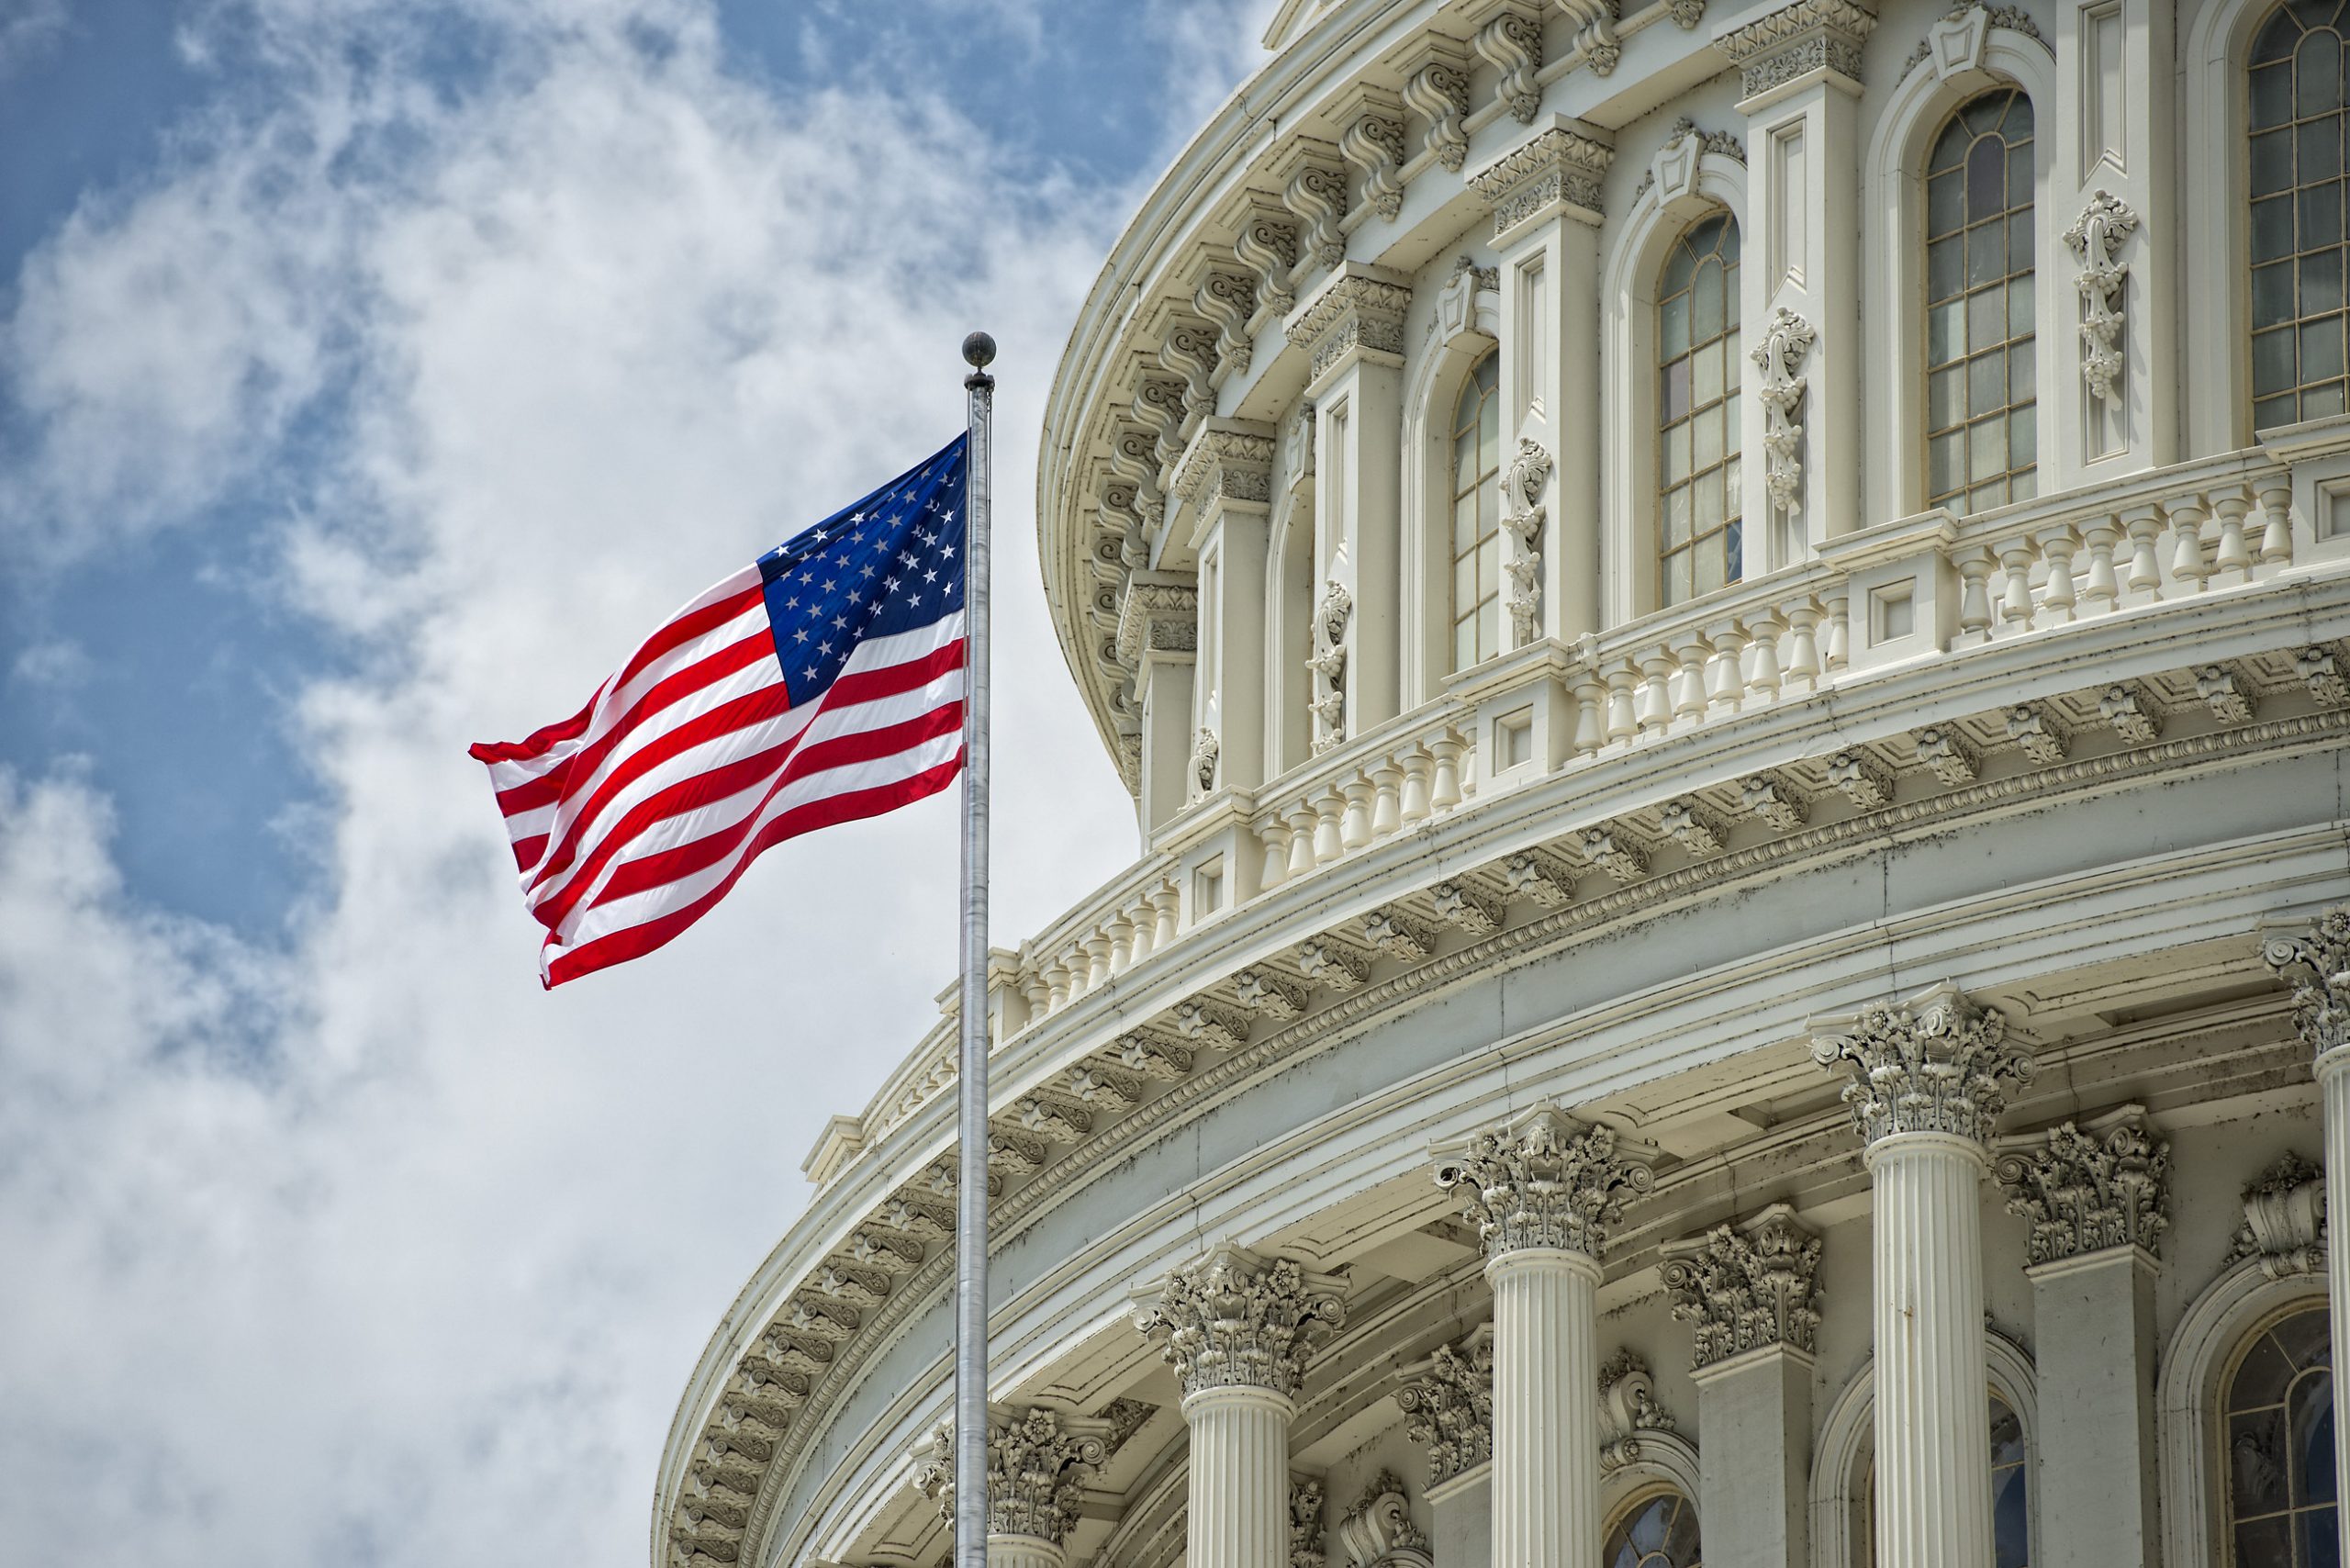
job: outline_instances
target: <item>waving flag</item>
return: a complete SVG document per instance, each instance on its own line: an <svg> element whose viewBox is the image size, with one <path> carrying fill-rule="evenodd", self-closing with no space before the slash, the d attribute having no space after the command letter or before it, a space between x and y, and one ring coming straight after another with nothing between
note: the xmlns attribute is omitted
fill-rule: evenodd
<svg viewBox="0 0 2350 1568"><path fill-rule="evenodd" d="M765 848L820 826L878 814L946 788L964 763L964 547L968 435L920 465L715 585L655 630L577 714L516 743L476 743L470 754L486 764L514 848L526 905L547 931L540 956L547 988L659 948L714 906Z"/></svg>

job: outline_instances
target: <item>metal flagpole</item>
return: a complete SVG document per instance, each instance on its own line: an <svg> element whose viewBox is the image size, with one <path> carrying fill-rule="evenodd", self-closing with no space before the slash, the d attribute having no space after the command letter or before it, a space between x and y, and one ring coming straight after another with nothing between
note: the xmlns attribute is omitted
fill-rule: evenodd
<svg viewBox="0 0 2350 1568"><path fill-rule="evenodd" d="M988 1033L990 698L989 680L992 376L986 372L997 347L988 333L973 332L963 341L963 356L973 368L965 382L968 402L968 472L966 502L966 703L961 879L961 974L958 1068L959 1184L957 1193L954 1445L956 1568L986 1568L989 1523L988 1474Z"/></svg>

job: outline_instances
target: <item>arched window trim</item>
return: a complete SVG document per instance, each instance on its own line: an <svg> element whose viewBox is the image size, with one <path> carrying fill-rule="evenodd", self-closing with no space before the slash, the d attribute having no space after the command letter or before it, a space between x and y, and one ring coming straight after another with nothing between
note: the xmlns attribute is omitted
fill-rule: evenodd
<svg viewBox="0 0 2350 1568"><path fill-rule="evenodd" d="M2156 1395L2162 1475L2161 1507L2165 1568L2215 1568L2225 1560L2220 1535L2228 1515L2219 1490L2225 1473L2214 1461L2220 1439L2221 1383L2245 1339L2278 1316L2327 1300L2326 1283L2321 1276L2299 1274L2270 1280L2257 1258L2245 1260L2221 1275L2188 1309L2164 1350Z"/></svg>
<svg viewBox="0 0 2350 1568"><path fill-rule="evenodd" d="M1863 242L1866 252L1863 364L1892 366L1884 396L1863 398L1871 462L1864 498L1868 515L1879 520L1908 516L1922 509L1925 492L1924 169L1933 140L1953 110L1985 91L2003 86L2020 88L2031 100L2038 132L2034 139L2034 312L2039 343L2041 387L2036 421L2040 495L2049 495L2080 482L2079 453L2060 440L2056 387L2077 388L2078 378L2070 323L2077 319L2062 232L2067 223L2052 197L2057 156L2056 65L2047 44L2015 28L1987 27L1977 65L1938 76L1930 60L1896 85L1870 139L1863 167Z"/></svg>
<svg viewBox="0 0 2350 1568"><path fill-rule="evenodd" d="M1865 1359L1828 1407L1810 1479L1809 1504L1813 1568L1867 1568L1863 1483L1874 1452L1874 1357ZM1986 1331L1986 1394L1997 1394L2018 1417L2023 1434L2029 1473L2036 1478L2039 1444L2036 1372L2027 1352L1997 1330ZM2033 1495L2030 1518L2032 1562L2042 1562L2039 1498Z"/></svg>
<svg viewBox="0 0 2350 1568"><path fill-rule="evenodd" d="M1604 398L1603 514L1607 523L1602 540L1603 625L1615 626L1656 610L1659 601L1654 548L1656 513L1655 323L1656 283L1672 243L1711 211L1727 210L1745 238L1747 168L1726 152L1702 152L1687 192L1666 198L1654 185L1633 204L1603 271L1603 386L1617 394ZM1741 409L1741 448L1746 454L1741 510L1751 537L1760 504L1761 468L1751 455L1760 447L1749 397ZM1741 296L1741 338L1751 334L1751 299ZM1744 577L1751 579L1764 570L1750 545ZM1749 267L1741 266L1741 289L1747 288Z"/></svg>
<svg viewBox="0 0 2350 1568"><path fill-rule="evenodd" d="M1694 1450L1691 1460L1693 1479L1688 1484L1659 1475L1620 1489L1620 1500L1611 1503L1604 1500L1601 1510L1602 1525L1601 1540L1604 1544L1632 1512L1663 1496L1677 1496L1695 1518L1697 1514L1697 1494L1694 1477ZM1636 1461L1623 1469L1662 1469ZM1702 1517L1698 1517L1701 1555L1704 1550L1702 1540ZM1644 1450L1651 1439L1644 1433L1641 1443Z"/></svg>
<svg viewBox="0 0 2350 1568"><path fill-rule="evenodd" d="M1603 1474L1600 1490L1600 1516L1605 1523L1602 1530L1612 1529L1626 1509L1649 1496L1668 1490L1679 1493L1695 1509L1699 1497L1698 1450L1678 1433L1645 1428L1639 1434L1639 1456Z"/></svg>
<svg viewBox="0 0 2350 1568"><path fill-rule="evenodd" d="M1487 353L1500 348L1499 294L1468 277L1461 306L1448 331L1442 310L1427 351L1415 354L1404 391L1405 429L1403 452L1404 540L1400 610L1405 633L1401 676L1403 703L1408 708L1438 698L1451 668L1451 418L1463 383ZM1459 276L1446 287L1461 286Z"/></svg>

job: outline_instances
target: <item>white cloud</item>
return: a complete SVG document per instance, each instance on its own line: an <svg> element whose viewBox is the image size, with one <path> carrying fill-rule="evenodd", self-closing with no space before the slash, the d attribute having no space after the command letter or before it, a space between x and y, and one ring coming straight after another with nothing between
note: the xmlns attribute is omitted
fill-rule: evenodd
<svg viewBox="0 0 2350 1568"><path fill-rule="evenodd" d="M0 1540L68 1541L90 1563L641 1562L654 1464L677 1393L731 1293L803 1204L798 1162L826 1114L856 1107L913 1041L951 969L952 798L785 846L683 944L546 996L470 740L514 735L570 709L652 621L724 570L928 450L960 421L960 335L984 324L1004 343L999 446L999 940L1031 930L1125 859L1133 825L1046 630L1033 554L1033 445L1051 364L1128 194L1038 188L947 103L847 87L780 103L722 71L706 16L690 6L485 6L501 62L471 95L430 94L398 68L415 23L349 0L256 11L285 80L280 97L213 123L147 186L84 207L31 263L6 341L17 390L46 420L0 508L0 529L54 562L105 547L264 479L287 507L274 529L277 589L355 657L357 673L311 680L287 717L325 801L299 816L320 888L288 948L260 950L143 906L113 868L106 801L73 769L0 776L0 1249L13 1282L0 1305ZM280 442L332 391L330 459L289 465ZM364 74L340 46L356 28L382 46Z"/></svg>

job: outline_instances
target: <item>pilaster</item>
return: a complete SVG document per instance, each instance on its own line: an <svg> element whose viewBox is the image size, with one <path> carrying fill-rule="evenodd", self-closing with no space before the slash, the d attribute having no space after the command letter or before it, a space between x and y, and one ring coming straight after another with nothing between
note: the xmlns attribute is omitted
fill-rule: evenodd
<svg viewBox="0 0 2350 1568"><path fill-rule="evenodd" d="M1598 1493L1600 1465L1595 1295L1603 1276L1599 1257L1627 1200L1651 1190L1654 1178L1646 1161L1623 1151L1611 1129L1584 1128L1546 1105L1497 1131L1437 1148L1436 1179L1478 1226L1495 1302L1494 1352L1492 1526L1493 1568L1596 1568L1601 1532Z"/></svg>
<svg viewBox="0 0 2350 1568"><path fill-rule="evenodd" d="M1175 475L1175 489L1192 510L1191 542L1198 565L1199 633L1194 680L1194 735L1185 791L1192 799L1225 789L1252 790L1270 776L1266 750L1268 537L1275 439L1271 428L1245 421L1210 418L1195 434Z"/></svg>
<svg viewBox="0 0 2350 1568"><path fill-rule="evenodd" d="M2036 1357L2041 1381L2037 1467L2033 1477L2042 1554L2056 1568L2148 1568L2159 1559L2156 1482L2154 1280L2158 1242L2167 1227L2168 1146L2148 1136L2140 1106L2128 1106L2086 1124L2002 1140L1995 1170L2011 1212L2031 1222L2027 1273L2033 1286Z"/></svg>
<svg viewBox="0 0 2350 1568"><path fill-rule="evenodd" d="M1290 1568L1292 1512L1287 1435L1315 1342L1344 1322L1342 1277L1308 1271L1292 1260L1265 1257L1225 1244L1137 1295L1136 1326L1161 1344L1161 1356L1177 1371L1190 1437L1186 1561L1193 1568Z"/></svg>
<svg viewBox="0 0 2350 1568"><path fill-rule="evenodd" d="M2350 1214L2350 905L2327 910L2305 935L2274 936L2262 944L2262 957L2271 969L2292 983L2295 1027L2312 1052L2323 1112L2325 1212L2332 1216ZM2350 1365L2350 1248L2332 1247L2330 1232L2325 1246L2333 1365ZM2350 1444L2336 1444L2337 1496L2350 1484ZM2343 1511L2340 1540L2350 1551L2350 1510Z"/></svg>
<svg viewBox="0 0 2350 1568"><path fill-rule="evenodd" d="M1511 518L1504 568L1523 580L1533 602L1513 630L1512 645L1598 630L1601 352L1597 309L1602 180L1615 154L1611 136L1595 126L1556 113L1538 118L1528 138L1468 176L1468 185L1493 210L1500 303L1503 449L1514 452Z"/></svg>
<svg viewBox="0 0 2350 1568"><path fill-rule="evenodd" d="M1317 745L1373 726L1400 711L1401 476L1394 455L1402 440L1403 323L1412 297L1407 278L1380 268L1345 262L1284 328L1290 342L1310 353L1308 397L1315 408L1315 599L1328 603L1333 587L1342 591L1350 609L1342 641L1326 649L1317 630L1315 648L1339 656L1331 713L1315 715Z"/></svg>
<svg viewBox="0 0 2350 1568"><path fill-rule="evenodd" d="M1141 786L1137 803L1146 837L1179 811L1187 798L1188 767L1193 745L1193 674L1198 644L1199 595L1195 579L1189 574L1136 571L1129 577L1120 609L1115 644L1121 662L1136 666L1142 735Z"/></svg>
<svg viewBox="0 0 2350 1568"><path fill-rule="evenodd" d="M1726 1568L1807 1568L1811 1374L1819 1317L1816 1282L1822 1245L1785 1204L1775 1204L1737 1226L1725 1226L1669 1249L1661 1275L1674 1315L1694 1327L1693 1373L1699 1397L1701 1516L1707 1524L1707 1560Z"/></svg>
<svg viewBox="0 0 2350 1568"><path fill-rule="evenodd" d="M1743 399L1745 575L1755 576L1804 558L1811 548L1862 525L1858 480L1863 466L1860 387L1866 373L1861 357L1857 117L1863 45L1876 23L1874 9L1852 0L1794 0L1793 4L1717 28L1713 43L1740 68L1749 189L1742 247L1740 318L1754 342L1750 395Z"/></svg>
<svg viewBox="0 0 2350 1568"><path fill-rule="evenodd" d="M2009 1083L2029 1080L2032 1064L2028 1049L2006 1038L2004 1022L1945 982L1903 1004L1877 1004L1814 1036L1813 1056L1821 1066L1851 1074L1842 1097L1866 1146L1864 1159L1872 1177L1876 1473L1875 1561L1904 1568L1978 1568L1991 1560L1991 1514L1979 1187L1988 1164L1986 1144Z"/></svg>

